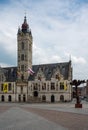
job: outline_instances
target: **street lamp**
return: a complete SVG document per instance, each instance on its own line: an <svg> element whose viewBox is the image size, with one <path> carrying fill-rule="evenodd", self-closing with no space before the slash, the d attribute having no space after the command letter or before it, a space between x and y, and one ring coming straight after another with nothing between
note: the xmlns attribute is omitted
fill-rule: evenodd
<svg viewBox="0 0 88 130"><path fill-rule="evenodd" d="M85 83L85 80L75 80L77 79L73 80L70 84L75 86L76 94L76 101L75 108L82 108L82 104L80 104L79 95L78 90L78 86L83 83Z"/></svg>

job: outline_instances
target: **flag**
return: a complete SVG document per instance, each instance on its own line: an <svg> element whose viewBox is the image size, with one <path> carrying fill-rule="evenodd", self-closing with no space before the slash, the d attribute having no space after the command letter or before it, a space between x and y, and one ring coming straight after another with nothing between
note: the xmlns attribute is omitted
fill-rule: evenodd
<svg viewBox="0 0 88 130"><path fill-rule="evenodd" d="M6 93L8 92L8 83L4 83L3 86L3 92Z"/></svg>
<svg viewBox="0 0 88 130"><path fill-rule="evenodd" d="M17 76L20 77L21 75L21 74L18 70L17 72Z"/></svg>
<svg viewBox="0 0 88 130"><path fill-rule="evenodd" d="M31 68L28 68L28 72L32 75L35 73Z"/></svg>

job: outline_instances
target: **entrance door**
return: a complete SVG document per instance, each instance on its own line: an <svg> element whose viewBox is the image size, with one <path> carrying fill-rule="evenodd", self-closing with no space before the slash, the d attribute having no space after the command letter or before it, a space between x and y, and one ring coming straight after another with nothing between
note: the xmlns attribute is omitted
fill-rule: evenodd
<svg viewBox="0 0 88 130"><path fill-rule="evenodd" d="M8 101L11 102L12 100L11 95L8 96Z"/></svg>
<svg viewBox="0 0 88 130"><path fill-rule="evenodd" d="M5 100L4 95L1 96L1 101L4 102Z"/></svg>
<svg viewBox="0 0 88 130"><path fill-rule="evenodd" d="M24 94L23 96L23 102L27 101L26 100L26 98Z"/></svg>
<svg viewBox="0 0 88 130"><path fill-rule="evenodd" d="M38 91L34 91L34 97L38 97Z"/></svg>
<svg viewBox="0 0 88 130"><path fill-rule="evenodd" d="M21 95L19 95L19 100L17 101L21 102Z"/></svg>
<svg viewBox="0 0 88 130"><path fill-rule="evenodd" d="M55 98L53 94L51 97L51 102L55 102Z"/></svg>

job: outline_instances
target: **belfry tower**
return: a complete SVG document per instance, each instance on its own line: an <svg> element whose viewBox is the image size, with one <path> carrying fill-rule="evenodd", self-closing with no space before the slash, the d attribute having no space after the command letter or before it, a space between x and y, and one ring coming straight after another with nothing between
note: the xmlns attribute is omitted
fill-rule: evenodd
<svg viewBox="0 0 88 130"><path fill-rule="evenodd" d="M21 27L21 28L18 29L17 38L17 47L18 47L17 52L17 56L18 62L17 60L18 67L17 65L18 69L18 79L25 80L27 80L29 75L28 72L28 68L32 68L32 34L28 24L27 25L27 20L25 15L24 20L24 21Z"/></svg>

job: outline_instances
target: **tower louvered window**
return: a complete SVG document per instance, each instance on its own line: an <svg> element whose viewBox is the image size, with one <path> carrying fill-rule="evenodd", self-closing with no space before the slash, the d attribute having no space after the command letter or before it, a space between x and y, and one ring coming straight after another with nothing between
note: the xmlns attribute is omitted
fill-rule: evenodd
<svg viewBox="0 0 88 130"><path fill-rule="evenodd" d="M24 42L22 42L22 50L24 50Z"/></svg>
<svg viewBox="0 0 88 130"><path fill-rule="evenodd" d="M23 62L24 58L24 54L21 55L21 59Z"/></svg>

